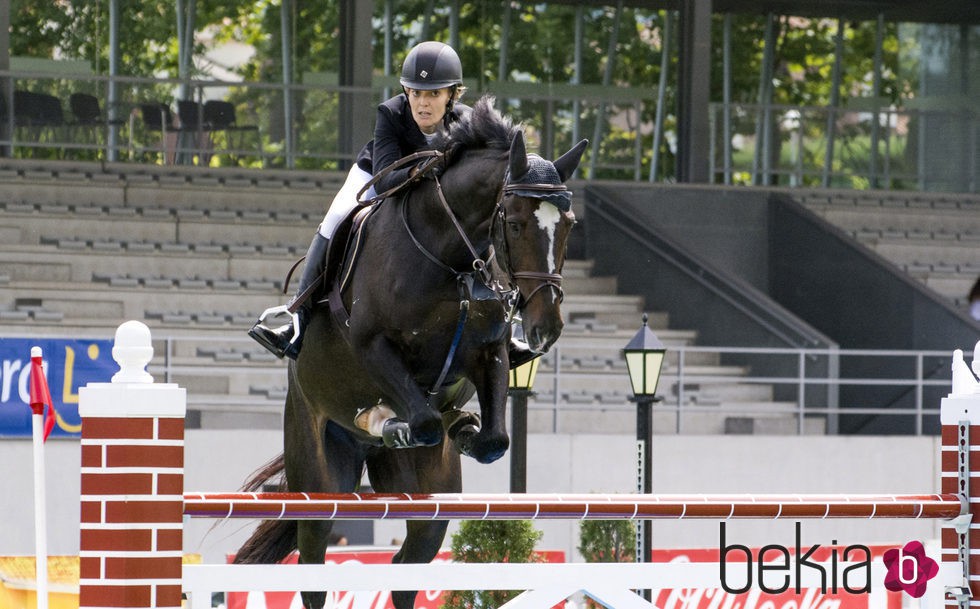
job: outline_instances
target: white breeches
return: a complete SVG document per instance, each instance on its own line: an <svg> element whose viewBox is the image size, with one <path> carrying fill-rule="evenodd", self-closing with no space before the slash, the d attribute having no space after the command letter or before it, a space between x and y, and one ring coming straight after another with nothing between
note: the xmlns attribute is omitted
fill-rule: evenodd
<svg viewBox="0 0 980 609"><path fill-rule="evenodd" d="M327 238L331 238L337 226L348 214L352 210L358 206L357 199L357 194L372 177L370 173L364 171L355 164L351 169L343 185L334 198L319 228L320 234ZM376 195L373 185L364 195L363 199L368 199Z"/></svg>

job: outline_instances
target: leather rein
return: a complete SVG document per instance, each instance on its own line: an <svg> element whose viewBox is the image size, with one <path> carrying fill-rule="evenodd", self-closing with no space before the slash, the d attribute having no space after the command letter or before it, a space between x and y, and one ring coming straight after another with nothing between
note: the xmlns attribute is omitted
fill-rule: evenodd
<svg viewBox="0 0 980 609"><path fill-rule="evenodd" d="M491 266L496 254L493 245L493 231L502 222L504 214L503 197L515 195L516 190L546 193L568 190L563 184L505 184L495 206L496 221L491 223L489 239L491 244L485 258L480 255L445 198L438 175L433 173L437 196L442 207L471 256L471 270L462 271L455 269L441 260L424 246L413 233L408 222L408 202L402 202L402 217L407 233L418 250L431 262L456 277L460 298L460 310L453 339L438 377L427 392L434 396L440 389L454 360L468 316L470 300L474 298L478 289L476 279L499 300L506 303L508 324L512 319L522 299L525 304L541 289L550 286L557 291L560 303L564 295L561 286L562 276L558 273L507 270L509 277L514 280L522 279L539 281L538 285L523 299L519 287L509 290L504 289L494 282ZM362 206L376 203L400 191L410 184L421 180L430 169L444 162L444 153L434 150L426 150L409 155L397 161L377 174L358 192L357 199ZM383 193L362 201L361 197L384 176L396 169L412 163L419 164L409 179Z"/></svg>
<svg viewBox="0 0 980 609"><path fill-rule="evenodd" d="M493 285L493 277L490 269L497 252L491 246L485 259L477 251L446 199L438 175L433 175L438 200L470 254L472 271L460 271L443 262L425 247L414 234L408 224L407 205L403 206L403 223L416 248L430 261L463 282L465 277L476 274L484 285L494 291L502 301L511 301L511 315L519 299L526 303L543 288L550 287L556 290L560 303L564 299L561 273L510 270L508 274L513 280L524 279L538 282L528 295L522 295L519 290L501 290ZM358 192L358 201L364 206L390 196L412 183L421 179L430 168L442 162L444 154L440 151L429 150L417 152L401 159L378 174ZM361 202L360 197L383 176L397 168L424 158L430 159L421 164L411 179L381 194ZM508 184L502 189L500 198L497 202L495 213L502 218L503 214L503 197L514 196L517 190L545 193L568 191L564 184ZM493 230L498 223L491 224L491 244Z"/></svg>

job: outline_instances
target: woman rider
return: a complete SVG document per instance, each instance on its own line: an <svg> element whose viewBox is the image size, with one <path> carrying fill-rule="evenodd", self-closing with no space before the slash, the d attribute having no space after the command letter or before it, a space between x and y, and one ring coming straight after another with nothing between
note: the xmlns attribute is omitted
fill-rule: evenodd
<svg viewBox="0 0 980 609"><path fill-rule="evenodd" d="M335 197L310 245L294 301L323 273L329 241L337 226L357 204L357 192L376 174L403 157L425 148L437 134L469 112L471 108L457 102L463 92L461 61L456 52L448 45L434 41L427 41L412 47L405 59L400 80L404 92L378 105L373 140L362 149L344 184ZM272 329L264 325L265 318L286 312L286 307L282 306L266 310L248 334L281 359L284 355L294 359L298 356L314 298L309 298L297 309L298 327L290 323ZM372 197L376 192L384 192L408 180L416 168L407 166L386 174L367 192L366 197Z"/></svg>

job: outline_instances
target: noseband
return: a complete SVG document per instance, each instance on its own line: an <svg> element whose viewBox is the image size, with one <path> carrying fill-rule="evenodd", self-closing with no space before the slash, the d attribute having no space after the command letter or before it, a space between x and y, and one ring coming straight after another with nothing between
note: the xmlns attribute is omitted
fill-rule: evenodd
<svg viewBox="0 0 980 609"><path fill-rule="evenodd" d="M559 304L563 301L564 293L561 285L562 277L560 273L555 273L531 271L519 271L511 270L510 274L512 278L532 280L539 282L526 296L522 294L521 298L524 304L528 303L534 295L544 288L551 287L557 292ZM501 199L508 196L517 196L517 191L521 191L523 196L545 199L548 193L565 192L568 188L563 184L519 184L509 183L504 186ZM530 191L532 193L541 193L541 196L526 195L522 193ZM502 205L498 204L501 208L503 214Z"/></svg>

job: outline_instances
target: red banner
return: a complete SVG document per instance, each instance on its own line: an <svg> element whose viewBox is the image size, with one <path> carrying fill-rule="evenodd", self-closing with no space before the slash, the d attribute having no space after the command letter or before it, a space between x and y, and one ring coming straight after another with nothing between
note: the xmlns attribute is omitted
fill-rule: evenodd
<svg viewBox="0 0 980 609"><path fill-rule="evenodd" d="M884 601L871 605L869 594L825 593L816 588L804 588L799 595L791 590L781 594L767 594L756 587L742 594L731 594L720 588L678 589L657 589L653 604L660 609L902 609L902 599L900 592L883 592ZM297 592L226 592L226 609L288 609L301 606ZM393 609L389 592L328 592L324 609ZM326 564L340 564L352 562L362 564L389 564L395 550L365 550L361 551L329 551L326 555ZM693 549L653 550L652 562L719 562L719 549ZM419 591L415 605L416 609L440 609L442 602L442 591ZM832 546L818 548L810 557L815 562L828 562L831 558ZM560 551L542 551L546 562L564 562L564 553ZM874 560L879 560L883 553L894 546L869 546ZM451 562L450 551L441 551L433 562ZM294 553L283 562L287 564L295 564L298 556ZM757 556L759 549L753 549L753 556Z"/></svg>
<svg viewBox="0 0 980 609"><path fill-rule="evenodd" d="M733 594L719 588L690 589L658 589L652 602L660 609L902 609L901 592L882 592L885 601L871 604L870 594L852 594L842 591L835 593L822 591L818 588L803 588L798 595L793 589L780 594L766 594L756 586L744 593ZM652 550L652 562L719 562L720 557L719 548L705 549ZM835 548L839 556L843 548L826 546L816 549L810 557L813 562L827 562L831 560L831 553ZM869 546L873 560L879 560L886 550L895 546ZM757 560L759 548L754 548L753 557Z"/></svg>
<svg viewBox="0 0 980 609"><path fill-rule="evenodd" d="M226 609L288 609L292 606L301 607L298 592L226 592ZM381 592L328 592L324 609L394 609L389 591ZM326 552L325 564L343 564L347 563L368 564L389 564L396 550L338 551ZM440 609L442 605L442 591L429 591L419 591L415 603L415 609ZM559 551L539 551L545 562L565 562L564 552ZM442 550L432 563L451 562L451 552ZM293 553L282 563L294 565L297 561L297 554Z"/></svg>

